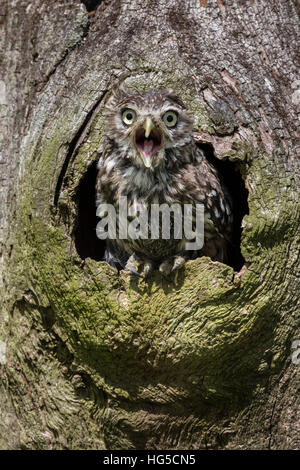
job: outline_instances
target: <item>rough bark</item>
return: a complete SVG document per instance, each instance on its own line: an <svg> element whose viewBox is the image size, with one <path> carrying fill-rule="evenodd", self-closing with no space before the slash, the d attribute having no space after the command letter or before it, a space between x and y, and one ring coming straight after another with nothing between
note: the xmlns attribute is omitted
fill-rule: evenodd
<svg viewBox="0 0 300 470"><path fill-rule="evenodd" d="M98 6L92 13L78 0L3 0L0 7L1 37L0 115L1 119L1 176L0 203L1 283L0 339L2 347L0 389L0 447L15 449L108 448L112 449L171 448L201 449L205 448L274 449L300 448L299 367L291 362L292 342L300 336L300 325L298 305L299 177L297 154L299 90L297 79L299 28L299 6L294 1L146 0L87 2L89 9ZM192 109L197 117L195 136L200 142L212 145L217 158L235 162L249 191L249 214L244 216L241 249L246 265L236 274L231 267L202 258L188 263L173 286L154 274L146 284L122 272L120 277L105 263L88 257L83 263L75 244L79 184L95 159L103 134L103 101L114 85L125 80L142 88L161 86L173 88Z"/></svg>

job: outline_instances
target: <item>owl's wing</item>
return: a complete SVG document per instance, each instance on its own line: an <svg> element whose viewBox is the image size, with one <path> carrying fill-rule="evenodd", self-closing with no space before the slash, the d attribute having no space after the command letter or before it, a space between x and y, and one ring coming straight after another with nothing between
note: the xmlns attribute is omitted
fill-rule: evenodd
<svg viewBox="0 0 300 470"><path fill-rule="evenodd" d="M231 244L232 226L232 202L229 194L226 188L216 170L207 160L200 155L193 164L187 166L183 169L181 177L183 185L185 188L184 196L185 202L204 204L204 245L202 253L214 259L225 261L228 244Z"/></svg>
<svg viewBox="0 0 300 470"><path fill-rule="evenodd" d="M198 190L204 198L203 204L205 205L206 210L218 231L226 238L230 237L232 231L233 213L233 202L226 186L223 181L221 176L213 165L208 162L206 158L203 158L203 155L199 148L199 153L201 152L202 157L197 159L198 160L195 166L195 179L197 183Z"/></svg>

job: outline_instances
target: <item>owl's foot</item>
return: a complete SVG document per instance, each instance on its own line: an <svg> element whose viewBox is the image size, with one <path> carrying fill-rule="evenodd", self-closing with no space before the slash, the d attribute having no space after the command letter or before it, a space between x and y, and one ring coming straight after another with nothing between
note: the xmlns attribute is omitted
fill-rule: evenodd
<svg viewBox="0 0 300 470"><path fill-rule="evenodd" d="M151 271L153 270L153 263L149 260L141 260L137 255L133 254L129 257L129 258L125 266L125 270L130 272L134 275L143 279L146 279Z"/></svg>
<svg viewBox="0 0 300 470"><path fill-rule="evenodd" d="M159 267L159 270L163 276L167 278L169 275L176 271L176 276L177 278L178 269L183 266L186 262L187 261L187 257L180 255L178 255L174 257L166 260L161 263Z"/></svg>

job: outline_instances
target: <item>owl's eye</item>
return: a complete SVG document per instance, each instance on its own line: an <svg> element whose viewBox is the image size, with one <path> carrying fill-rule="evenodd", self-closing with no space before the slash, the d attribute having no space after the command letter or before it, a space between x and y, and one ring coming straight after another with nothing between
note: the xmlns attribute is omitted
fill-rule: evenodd
<svg viewBox="0 0 300 470"><path fill-rule="evenodd" d="M176 124L178 119L177 114L173 111L167 111L163 116L163 121L167 127L174 127Z"/></svg>
<svg viewBox="0 0 300 470"><path fill-rule="evenodd" d="M134 122L136 118L136 114L134 110L127 108L129 109L125 109L122 114L122 118L123 122L127 125L131 125Z"/></svg>

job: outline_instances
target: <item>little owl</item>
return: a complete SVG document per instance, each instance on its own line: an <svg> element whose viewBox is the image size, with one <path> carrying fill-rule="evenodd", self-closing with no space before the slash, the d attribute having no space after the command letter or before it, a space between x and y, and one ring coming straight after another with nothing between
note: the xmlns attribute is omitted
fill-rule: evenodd
<svg viewBox="0 0 300 470"><path fill-rule="evenodd" d="M149 208L154 204L175 204L204 204L204 244L200 250L196 251L187 250L184 237L165 239L159 236L154 238L136 237L114 237L107 240L104 260L118 269L126 269L141 277L147 276L151 269L158 268L164 276L169 274L184 264L186 260L201 256L207 256L216 261L226 262L232 231L232 201L217 170L209 163L202 150L197 146L193 137L193 120L191 114L181 100L170 91L151 90L144 93L133 90L127 90L122 87L113 92L105 107L106 125L106 134L100 152L96 189L96 205L105 203L113 205L118 214L120 196L125 196L129 207L139 207L140 203Z"/></svg>

